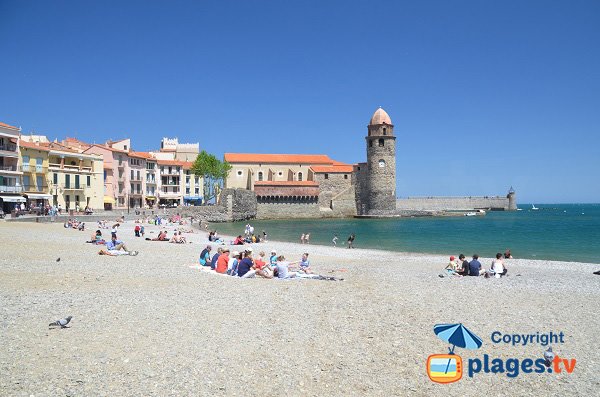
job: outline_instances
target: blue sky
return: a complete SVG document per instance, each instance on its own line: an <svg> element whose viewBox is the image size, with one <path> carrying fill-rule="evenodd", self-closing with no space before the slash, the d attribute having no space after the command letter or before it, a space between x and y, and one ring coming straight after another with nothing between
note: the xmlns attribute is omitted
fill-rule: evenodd
<svg viewBox="0 0 600 397"><path fill-rule="evenodd" d="M324 153L340 161L355 163L366 159L364 136L370 116L380 105L391 115L397 137L397 195L503 195L512 184L521 202L600 202L600 2L596 1L226 1L0 1L0 82L0 121L55 138L70 136L97 142L131 136L134 150L156 149L162 136L177 136L182 142L200 142L201 148L220 156L225 152Z"/></svg>

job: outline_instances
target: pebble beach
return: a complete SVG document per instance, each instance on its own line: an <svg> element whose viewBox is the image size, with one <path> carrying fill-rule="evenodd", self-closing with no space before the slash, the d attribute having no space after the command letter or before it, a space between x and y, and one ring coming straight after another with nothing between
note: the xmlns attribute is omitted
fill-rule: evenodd
<svg viewBox="0 0 600 397"><path fill-rule="evenodd" d="M91 221L85 232L62 228L62 224L15 223L2 221L0 225L0 313L0 396L168 396L179 395L252 396L414 396L449 395L482 396L595 395L600 388L599 332L600 276L591 274L600 268L594 264L513 259L506 262L509 276L499 279L439 277L449 258L445 256L299 244L271 241L253 245L254 252L276 250L292 262L308 251L315 273L345 279L341 281L244 279L217 275L191 268L208 242L206 232L185 233L188 244L153 242L134 237L132 221L122 224L118 235L137 256L98 256L99 246L84 243L97 228ZM534 343L523 346L491 342L493 332L507 334L564 333L564 343L552 345L559 356L578 360L572 373L523 373L511 378L502 373L476 373L450 385L431 382L425 369L428 355L447 353L449 345L434 334L433 325L441 323L462 323L483 340L483 346L476 351L456 348L465 361L471 358L541 358L546 347ZM74 317L68 329L49 329L48 323L70 315ZM159 227L146 224L146 237L156 237ZM492 253L481 253L483 267L490 267ZM174 227L166 227L171 237Z"/></svg>

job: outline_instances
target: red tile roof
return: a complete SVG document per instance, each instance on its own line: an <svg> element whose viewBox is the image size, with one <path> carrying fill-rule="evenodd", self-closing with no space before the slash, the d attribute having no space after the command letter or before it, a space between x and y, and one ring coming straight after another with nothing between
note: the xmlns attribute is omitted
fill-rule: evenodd
<svg viewBox="0 0 600 397"><path fill-rule="evenodd" d="M50 150L49 145L48 143L41 143L37 144L32 142L21 140L20 139L20 144L19 142L20 147L30 148L33 149L45 151L49 151Z"/></svg>
<svg viewBox="0 0 600 397"><path fill-rule="evenodd" d="M267 164L271 163L286 164L305 164L309 165L314 164L332 165L334 161L326 155L287 154L259 154L237 153L225 153L224 158L228 163L262 163Z"/></svg>
<svg viewBox="0 0 600 397"><path fill-rule="evenodd" d="M12 126L4 123L0 122L0 127L6 128L9 129L13 129L17 131L21 130L17 127Z"/></svg>
<svg viewBox="0 0 600 397"><path fill-rule="evenodd" d="M253 184L256 186L318 186L318 183L314 181L258 181Z"/></svg>
<svg viewBox="0 0 600 397"><path fill-rule="evenodd" d="M323 166L311 166L311 169L316 173L352 173L353 171L353 167L352 165L344 164L345 165Z"/></svg>
<svg viewBox="0 0 600 397"><path fill-rule="evenodd" d="M167 165L182 166L182 167L188 163L183 161L177 160L164 160L158 159L157 161L159 165Z"/></svg>
<svg viewBox="0 0 600 397"><path fill-rule="evenodd" d="M140 158L149 159L153 159L153 157L150 153L146 152L138 152L130 151L129 154L130 157Z"/></svg>

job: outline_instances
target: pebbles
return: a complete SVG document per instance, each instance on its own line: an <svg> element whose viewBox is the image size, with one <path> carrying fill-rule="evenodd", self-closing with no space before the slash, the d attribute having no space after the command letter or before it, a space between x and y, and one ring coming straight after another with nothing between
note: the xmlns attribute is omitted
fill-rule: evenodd
<svg viewBox="0 0 600 397"><path fill-rule="evenodd" d="M510 277L499 279L466 278L458 279L436 277L445 265L446 257L272 242L255 246L255 251L276 249L294 262L307 250L316 272L344 277L343 282L305 280L289 281L218 277L192 269L206 240L204 233L186 235L195 244L179 245L133 238L133 224L125 223L118 234L130 249L141 251L137 257L109 257L97 255L98 247L83 243L91 233L66 230L59 225L0 222L0 245L12 252L0 258L0 395L213 395L262 396L383 395L429 395L450 390L453 395L533 395L542 390L549 395L594 395L598 386L595 351L599 341L597 309L600 305L599 278L590 274L597 268L588 264L517 260L507 261ZM460 351L464 359L489 354L518 358L541 357L543 350L539 345L520 348L492 345L489 337L492 331L512 332L563 331L567 337L565 345L554 347L556 352L578 359L574 375L546 376L523 375L515 379L485 373L445 388L432 383L424 372L427 355L446 352L448 347L431 332L434 323L462 322L485 341L481 351ZM68 330L48 332L48 323L66 313L75 316ZM481 262L488 268L491 259ZM158 228L147 226L148 233Z"/></svg>

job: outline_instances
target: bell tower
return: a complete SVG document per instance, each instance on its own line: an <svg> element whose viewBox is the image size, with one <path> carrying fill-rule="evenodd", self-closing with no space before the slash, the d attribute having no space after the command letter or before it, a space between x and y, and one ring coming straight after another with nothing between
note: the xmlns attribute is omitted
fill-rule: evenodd
<svg viewBox="0 0 600 397"><path fill-rule="evenodd" d="M388 211L395 211L396 207L396 154L394 130L394 126L388 114L380 107L373 115L368 126L368 135L366 136L367 162L368 167L366 180L368 212Z"/></svg>

